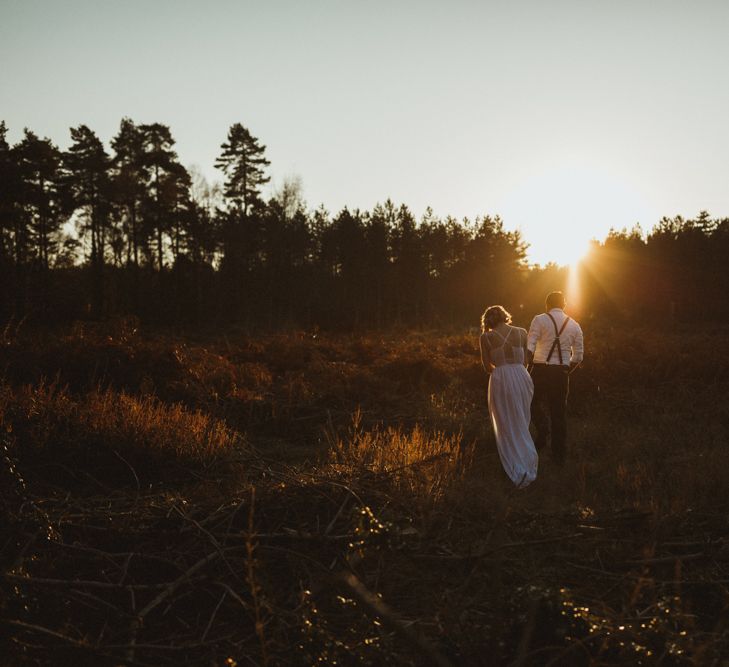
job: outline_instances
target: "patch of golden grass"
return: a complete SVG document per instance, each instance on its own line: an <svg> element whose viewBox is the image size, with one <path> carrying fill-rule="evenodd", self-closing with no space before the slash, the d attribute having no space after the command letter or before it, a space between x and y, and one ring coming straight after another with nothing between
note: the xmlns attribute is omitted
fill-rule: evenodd
<svg viewBox="0 0 729 667"><path fill-rule="evenodd" d="M243 437L218 420L200 411L189 410L179 404L167 404L152 395L135 396L110 389L92 391L78 396L51 384L42 383L37 386L25 386L14 390L4 385L0 393L0 424L8 432L14 455L34 469L40 466L62 466L71 471L98 476L113 485L122 460L147 480L153 482L169 477L171 463L185 464L190 469L209 465L230 455L244 446ZM128 483L129 471L123 468L123 477Z"/></svg>
<svg viewBox="0 0 729 667"><path fill-rule="evenodd" d="M450 434L439 431L428 431L418 424L412 428L374 426L370 428L363 428L361 412L355 411L349 430L343 435L329 434L330 449L328 455L329 462L337 469L351 476L360 478L368 474L387 480L393 489L432 504L438 503L450 487L457 483L464 473L464 450L460 434Z"/></svg>

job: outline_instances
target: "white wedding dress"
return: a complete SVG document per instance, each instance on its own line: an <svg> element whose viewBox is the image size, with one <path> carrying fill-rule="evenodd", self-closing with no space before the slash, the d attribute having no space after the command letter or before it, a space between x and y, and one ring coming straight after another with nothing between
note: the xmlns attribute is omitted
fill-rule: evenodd
<svg viewBox="0 0 729 667"><path fill-rule="evenodd" d="M517 487L525 487L536 479L538 466L538 454L529 430L531 403L534 390L532 379L524 365L524 349L521 343L522 334L519 329L512 327L504 338L497 330L492 331L502 342L489 348L489 357L495 367L491 374L488 390L488 405L496 440L498 452L504 469L511 480Z"/></svg>

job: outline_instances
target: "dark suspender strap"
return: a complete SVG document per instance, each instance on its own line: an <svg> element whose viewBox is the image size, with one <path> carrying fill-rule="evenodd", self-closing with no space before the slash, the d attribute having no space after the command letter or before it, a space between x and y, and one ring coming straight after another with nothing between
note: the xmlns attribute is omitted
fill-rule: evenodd
<svg viewBox="0 0 729 667"><path fill-rule="evenodd" d="M556 346L559 355L560 365L564 365L563 356L561 346L560 337L564 330L570 318L566 317L560 329L558 329L556 322L550 313L546 313L552 322L555 330L555 338L546 359L547 364L553 355Z"/></svg>

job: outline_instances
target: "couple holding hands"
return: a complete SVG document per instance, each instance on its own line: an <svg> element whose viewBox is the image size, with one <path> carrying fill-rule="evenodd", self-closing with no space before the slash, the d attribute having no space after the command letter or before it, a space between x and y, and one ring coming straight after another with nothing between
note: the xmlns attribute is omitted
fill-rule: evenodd
<svg viewBox="0 0 729 667"><path fill-rule="evenodd" d="M480 338L481 359L485 370L491 375L488 390L488 405L500 458L505 471L513 483L519 487L525 487L536 479L540 452L550 443L553 457L558 464L564 464L566 453L566 409L570 375L583 360L583 335L580 325L564 312L565 300L562 292L551 292L546 299L546 312L534 317L529 330L511 326L511 315L500 305L488 307L481 318L482 332ZM536 430L536 439L532 439L529 428L532 420Z"/></svg>

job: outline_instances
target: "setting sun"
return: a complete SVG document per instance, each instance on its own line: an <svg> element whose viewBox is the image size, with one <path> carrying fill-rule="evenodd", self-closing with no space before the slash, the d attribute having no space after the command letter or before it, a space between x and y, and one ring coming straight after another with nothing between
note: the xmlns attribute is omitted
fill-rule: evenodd
<svg viewBox="0 0 729 667"><path fill-rule="evenodd" d="M567 242L557 250L555 250L555 255L560 259L555 259L555 263L568 266L572 269L576 268L584 259L590 249L590 241L582 239L574 239Z"/></svg>
<svg viewBox="0 0 729 667"><path fill-rule="evenodd" d="M638 223L647 228L656 223L660 217L638 191L604 170L581 164L570 164L547 170L524 180L503 199L498 209L507 224L520 230L529 246L528 257L532 263L544 265L551 262L564 266L573 266L587 253L591 239L604 237L611 228L630 228Z"/></svg>

